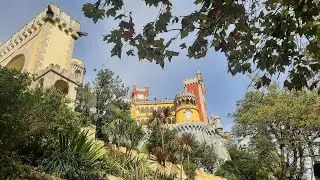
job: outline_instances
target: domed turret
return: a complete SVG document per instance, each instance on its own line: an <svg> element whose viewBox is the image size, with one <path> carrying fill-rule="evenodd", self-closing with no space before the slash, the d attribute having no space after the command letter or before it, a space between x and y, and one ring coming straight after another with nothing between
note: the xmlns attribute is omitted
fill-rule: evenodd
<svg viewBox="0 0 320 180"><path fill-rule="evenodd" d="M74 75L75 81L81 84L83 82L83 78L85 73L85 67L82 61L78 59L71 59L71 67L74 72L73 71Z"/></svg>
<svg viewBox="0 0 320 180"><path fill-rule="evenodd" d="M221 120L219 116L214 116L213 119L214 119L214 123L216 130L217 133L220 134L222 133L223 129L221 124Z"/></svg>
<svg viewBox="0 0 320 180"><path fill-rule="evenodd" d="M176 121L177 123L195 121L200 121L199 112L199 111L196 104L196 97L193 93L189 92L184 92L176 95L175 99L176 115Z"/></svg>
<svg viewBox="0 0 320 180"><path fill-rule="evenodd" d="M71 62L74 64L84 67L84 65L82 61L78 59L71 59Z"/></svg>

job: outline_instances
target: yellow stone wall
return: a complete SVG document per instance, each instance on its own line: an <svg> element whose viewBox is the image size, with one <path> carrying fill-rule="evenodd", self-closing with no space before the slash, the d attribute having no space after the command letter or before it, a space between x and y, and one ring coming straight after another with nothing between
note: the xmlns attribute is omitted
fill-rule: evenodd
<svg viewBox="0 0 320 180"><path fill-rule="evenodd" d="M197 107L191 104L183 104L185 105L180 105L176 110L176 122L178 123L185 122L196 121L200 121L199 111L198 111ZM191 110L192 114L192 116L188 118L187 116L186 118L185 111L188 110L186 109Z"/></svg>
<svg viewBox="0 0 320 180"><path fill-rule="evenodd" d="M44 60L42 64L42 68L46 67L53 62L58 65L62 68L68 69L70 67L68 67L71 63L71 59L73 51L74 42L75 40L68 34L66 32L55 25L51 23L46 23L44 28L47 33L48 31L46 40L47 42L50 46L46 47L44 56Z"/></svg>

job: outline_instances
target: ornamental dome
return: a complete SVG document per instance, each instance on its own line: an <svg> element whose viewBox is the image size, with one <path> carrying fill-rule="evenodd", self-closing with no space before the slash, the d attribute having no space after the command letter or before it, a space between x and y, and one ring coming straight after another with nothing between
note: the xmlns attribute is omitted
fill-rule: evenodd
<svg viewBox="0 0 320 180"><path fill-rule="evenodd" d="M82 61L78 59L71 59L71 62L74 64L78 65L82 67L84 67L84 65Z"/></svg>

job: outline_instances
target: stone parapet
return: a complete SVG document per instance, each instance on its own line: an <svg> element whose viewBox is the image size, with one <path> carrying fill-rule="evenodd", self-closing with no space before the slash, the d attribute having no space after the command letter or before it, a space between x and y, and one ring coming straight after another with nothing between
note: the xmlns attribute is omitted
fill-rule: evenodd
<svg viewBox="0 0 320 180"><path fill-rule="evenodd" d="M52 71L56 73L57 74L58 74L69 81L77 85L79 85L80 82L77 81L75 77L75 75L74 73L69 71L66 69L60 67L59 65L55 64L50 64L49 66L44 69L39 71L36 75L36 80L39 79L49 72Z"/></svg>
<svg viewBox="0 0 320 180"><path fill-rule="evenodd" d="M173 104L174 102L174 100L170 100L166 99L168 100L152 100L144 101L132 102L132 104L143 105L149 105L164 104Z"/></svg>
<svg viewBox="0 0 320 180"><path fill-rule="evenodd" d="M178 135L181 135L185 133L189 133L193 135L197 141L201 142L199 143L204 143L208 145L213 147L218 157L219 158L225 161L230 159L230 156L225 146L225 139L219 134L214 130L208 127L208 124L203 122L196 122L192 121L194 122L185 122L172 125L171 128L177 130Z"/></svg>
<svg viewBox="0 0 320 180"><path fill-rule="evenodd" d="M188 78L184 80L183 79L183 84L184 86L188 86L194 84L198 84L198 80L197 77L193 77L195 78Z"/></svg>

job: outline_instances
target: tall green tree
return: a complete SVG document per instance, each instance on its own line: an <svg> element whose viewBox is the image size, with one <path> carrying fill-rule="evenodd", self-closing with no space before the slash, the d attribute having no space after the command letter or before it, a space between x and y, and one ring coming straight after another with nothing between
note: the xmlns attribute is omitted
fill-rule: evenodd
<svg viewBox="0 0 320 180"><path fill-rule="evenodd" d="M128 88L124 86L119 76L115 76L111 70L105 69L97 71L97 75L92 86L88 82L84 87L78 88L78 89L76 110L80 112L90 118L92 123L96 126L96 137L103 138L103 128L106 123L108 123L117 118L115 113L116 109L120 109L124 112L129 110L129 104L126 100L128 93Z"/></svg>
<svg viewBox="0 0 320 180"><path fill-rule="evenodd" d="M94 90L90 83L87 83L82 87L77 88L76 105L75 111L76 109L76 111L81 113L90 119L92 119L92 113L93 109L95 106L96 102L96 98Z"/></svg>
<svg viewBox="0 0 320 180"><path fill-rule="evenodd" d="M257 155L258 161L265 165L278 179L302 179L306 171L306 158L314 158L313 143L314 139L320 136L320 119L319 112L320 102L317 93L308 91L292 92L280 89L275 86L271 86L263 92L257 91L248 92L242 100L238 102L237 109L233 115L235 124L233 131L236 136L240 138L245 138L249 139L249 148Z"/></svg>
<svg viewBox="0 0 320 180"><path fill-rule="evenodd" d="M160 0L143 0L148 8L155 7L159 10L158 15L154 21L149 22L142 27L142 32L137 32L134 20L134 13L139 10L124 6L125 0L98 0L94 3L85 3L82 9L86 17L91 18L95 22L106 17L119 23L118 28L106 33L103 40L114 45L111 51L111 56L122 57L123 51L129 56L137 55L140 60L146 59L163 67L166 60L171 61L173 57L177 56L182 52L173 47L177 39L180 44L181 49L186 49L188 58L198 59L206 56L209 49L213 48L226 54L228 62L228 71L233 75L240 73L256 73L262 76L256 84L258 88L265 85L269 85L272 77L287 72L288 76L284 83L284 87L299 89L303 87L315 88L319 81L316 76L320 70L320 50L320 28L319 24L320 4L317 0L197 0L190 1L197 5L197 9L192 9L183 14L177 14L175 7L178 1ZM186 37L192 37L193 41L191 41ZM123 46L132 47L128 49Z"/></svg>
<svg viewBox="0 0 320 180"><path fill-rule="evenodd" d="M113 118L111 113L113 106L120 107L124 110L128 110L129 106L124 101L128 94L129 89L125 87L121 80L119 76L115 76L112 71L107 69L102 70L98 71L97 76L94 82L94 88L96 96L96 102L95 106L96 114L95 122L96 128L96 133L97 137L102 137L102 128L106 122L110 122Z"/></svg>

